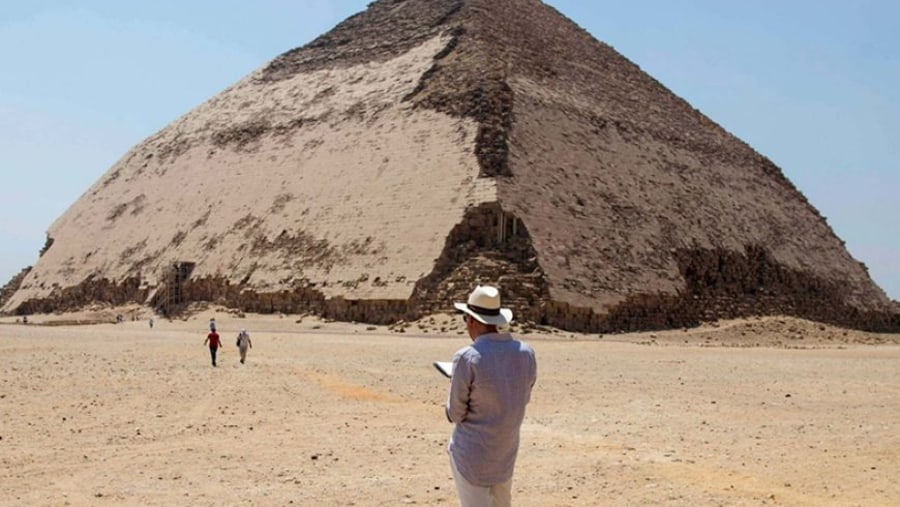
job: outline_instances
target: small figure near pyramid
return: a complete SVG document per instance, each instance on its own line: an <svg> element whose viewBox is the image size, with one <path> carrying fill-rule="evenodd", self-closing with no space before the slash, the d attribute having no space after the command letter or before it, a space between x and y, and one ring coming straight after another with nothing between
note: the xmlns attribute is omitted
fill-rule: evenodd
<svg viewBox="0 0 900 507"><path fill-rule="evenodd" d="M208 346L211 359L211 363L213 367L217 367L217 353L222 344L221 343L220 336L212 326L211 329L204 341L204 346Z"/></svg>
<svg viewBox="0 0 900 507"><path fill-rule="evenodd" d="M247 355L248 349L253 347L251 339L249 334L246 330L242 328L239 333L236 340L236 346L238 347L240 358L240 363L244 365Z"/></svg>

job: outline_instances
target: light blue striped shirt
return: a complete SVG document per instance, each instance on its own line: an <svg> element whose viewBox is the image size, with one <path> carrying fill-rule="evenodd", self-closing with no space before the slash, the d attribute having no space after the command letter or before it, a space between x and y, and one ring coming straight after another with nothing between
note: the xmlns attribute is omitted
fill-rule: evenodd
<svg viewBox="0 0 900 507"><path fill-rule="evenodd" d="M519 431L537 374L536 358L533 349L526 343L516 340L508 333L492 333L479 336L471 345L461 349L454 356L454 366L446 408L448 418L455 424L448 449L461 475L473 485L487 486L503 483L512 477L519 444Z"/></svg>

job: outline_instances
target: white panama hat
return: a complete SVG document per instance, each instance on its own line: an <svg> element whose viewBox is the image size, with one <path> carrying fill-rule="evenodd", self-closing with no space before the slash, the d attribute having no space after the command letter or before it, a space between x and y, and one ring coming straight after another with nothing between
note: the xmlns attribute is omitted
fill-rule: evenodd
<svg viewBox="0 0 900 507"><path fill-rule="evenodd" d="M499 290L491 286L477 286L468 297L467 303L454 302L454 308L471 316L478 321L485 324L501 326L509 324L513 318L513 314L511 310L507 308L501 308L501 302Z"/></svg>

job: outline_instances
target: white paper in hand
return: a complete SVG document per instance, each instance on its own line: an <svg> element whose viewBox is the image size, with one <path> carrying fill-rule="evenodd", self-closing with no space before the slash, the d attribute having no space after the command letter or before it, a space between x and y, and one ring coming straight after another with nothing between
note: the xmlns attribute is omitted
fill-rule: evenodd
<svg viewBox="0 0 900 507"><path fill-rule="evenodd" d="M451 362L436 361L432 364L436 367L435 368L448 378L452 377L453 367L453 363Z"/></svg>

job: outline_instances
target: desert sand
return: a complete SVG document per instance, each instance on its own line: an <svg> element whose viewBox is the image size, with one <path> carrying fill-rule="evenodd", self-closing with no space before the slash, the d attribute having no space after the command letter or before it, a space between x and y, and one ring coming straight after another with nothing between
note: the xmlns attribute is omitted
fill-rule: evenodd
<svg viewBox="0 0 900 507"><path fill-rule="evenodd" d="M0 318L0 505L456 505L456 498L445 449L451 429L441 409L448 383L430 363L446 359L467 343L455 316L438 316L395 328L319 321L313 317L234 315L213 307L176 322L157 318L152 330L140 309L110 310L89 315L32 316L28 326ZM537 350L539 379L527 412L513 489L516 506L679 505L900 505L900 337L847 331L789 318L763 318L710 324L697 329L601 336L528 329L524 337ZM226 345L214 369L203 344L208 319L215 316ZM233 338L242 326L249 330L255 347L241 366ZM119 310L134 321L77 325L75 321L105 320Z"/></svg>

